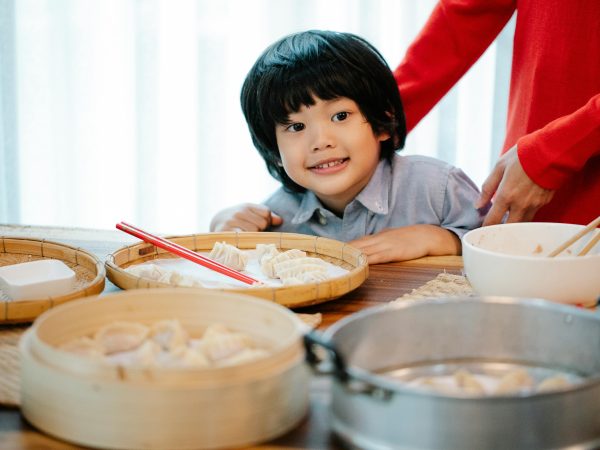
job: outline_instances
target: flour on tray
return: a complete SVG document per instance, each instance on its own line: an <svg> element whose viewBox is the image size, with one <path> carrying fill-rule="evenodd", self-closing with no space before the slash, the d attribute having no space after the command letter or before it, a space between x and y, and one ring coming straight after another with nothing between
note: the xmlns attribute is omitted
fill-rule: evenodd
<svg viewBox="0 0 600 450"><path fill-rule="evenodd" d="M212 252L199 253L216 261L233 268L258 280L263 283L255 286L269 286L276 287L280 286L318 282L344 275L347 270L317 257L311 257L301 250L295 249L281 251L273 244L258 244L256 249L248 250L240 250L228 243L216 242ZM181 287L232 288L252 287L244 283L182 258L155 259L151 262L130 266L125 270L133 275Z"/></svg>

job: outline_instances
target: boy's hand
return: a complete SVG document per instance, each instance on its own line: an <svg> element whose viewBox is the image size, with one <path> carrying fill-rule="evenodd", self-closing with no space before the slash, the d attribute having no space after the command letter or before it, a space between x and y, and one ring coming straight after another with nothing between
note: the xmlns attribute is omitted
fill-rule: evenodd
<svg viewBox="0 0 600 450"><path fill-rule="evenodd" d="M348 243L359 249L368 256L368 264L376 264L414 259L425 256L456 255L461 254L461 244L459 238L450 231L435 225L415 225L403 227L387 229L375 234L366 236Z"/></svg>
<svg viewBox="0 0 600 450"><path fill-rule="evenodd" d="M243 203L223 210L217 213L210 223L210 231L262 231L272 226L280 226L283 221L281 217L271 212L269 208L260 204Z"/></svg>

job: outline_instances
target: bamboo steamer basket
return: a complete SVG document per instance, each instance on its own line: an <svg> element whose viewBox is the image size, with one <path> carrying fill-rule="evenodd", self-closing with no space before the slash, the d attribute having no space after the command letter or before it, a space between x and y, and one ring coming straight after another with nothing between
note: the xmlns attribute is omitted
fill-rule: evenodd
<svg viewBox="0 0 600 450"><path fill-rule="evenodd" d="M192 289L156 289L128 291L69 303L49 311L38 318L21 340L22 376L21 401L23 414L34 426L61 439L92 447L118 449L209 449L238 447L272 439L288 431L300 421L307 411L309 372L305 363L301 336L305 326L288 308L244 295ZM178 319L191 335L200 334L208 325L218 322L248 334L271 350L270 357L239 365L216 368L137 368L108 365L59 350L57 346L73 338L87 334L112 321L123 320L150 323L166 318Z"/></svg>
<svg viewBox="0 0 600 450"><path fill-rule="evenodd" d="M45 311L57 305L76 299L97 294L103 291L105 283L105 272L104 265L93 255L83 249L52 241L4 236L0 236L0 266L15 264L44 259L53 259L60 260L76 273L75 289L64 295L27 300L12 301L0 290L0 324L31 322Z"/></svg>
<svg viewBox="0 0 600 450"><path fill-rule="evenodd" d="M340 241L327 238L291 233L257 232L222 232L170 237L168 239L191 250L201 252L209 252L216 242L225 242L243 250L255 249L257 244L276 244L279 250L299 249L305 251L310 256L316 256L330 263L348 270L346 274L320 282L297 285L211 289L221 291L247 294L274 302L292 308L316 304L335 299L359 287L368 278L368 264L366 256L358 249ZM164 288L173 286L131 274L124 269L130 266L161 258L173 258L172 254L151 244L141 242L120 249L108 256L106 263L107 276L114 284L123 289L154 288Z"/></svg>

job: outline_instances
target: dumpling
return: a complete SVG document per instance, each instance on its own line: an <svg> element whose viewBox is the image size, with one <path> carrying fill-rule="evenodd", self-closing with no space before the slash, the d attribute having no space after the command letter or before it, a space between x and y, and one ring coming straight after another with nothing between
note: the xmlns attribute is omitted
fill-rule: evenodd
<svg viewBox="0 0 600 450"><path fill-rule="evenodd" d="M220 360L218 365L221 366L233 365L245 363L253 361L267 357L269 354L266 350L262 349L252 348L253 349L247 348L236 353L229 357Z"/></svg>
<svg viewBox="0 0 600 450"><path fill-rule="evenodd" d="M148 327L142 324L133 322L126 322L113 322L99 329L94 336L95 341L104 349L106 354L129 351L139 347L147 337L150 331Z"/></svg>
<svg viewBox="0 0 600 450"><path fill-rule="evenodd" d="M537 392L545 392L558 389L565 389L571 385L564 375L557 375L552 377L547 378L540 383L537 387Z"/></svg>
<svg viewBox="0 0 600 450"><path fill-rule="evenodd" d="M152 325L150 336L163 350L171 350L180 347L185 347L188 339L188 334L183 328L178 320L162 320Z"/></svg>
<svg viewBox="0 0 600 450"><path fill-rule="evenodd" d="M495 390L495 394L504 394L517 393L523 390L530 389L533 387L534 382L529 373L524 369L518 368L507 373L501 378L499 383Z"/></svg>
<svg viewBox="0 0 600 450"><path fill-rule="evenodd" d="M302 275L310 273L317 274L327 274L327 268L323 260L319 258L307 257L300 257L289 260L275 263L274 266L274 272L276 276L282 279L289 278L300 278Z"/></svg>
<svg viewBox="0 0 600 450"><path fill-rule="evenodd" d="M460 369L454 373L454 379L457 386L461 391L470 394L477 394L481 395L485 394L485 390L481 384L476 378L475 376L465 369Z"/></svg>
<svg viewBox="0 0 600 450"><path fill-rule="evenodd" d="M139 367L149 367L157 365L158 361L158 356L160 353L160 347L156 342L149 340L145 340L140 346L133 350L113 353L106 356L106 362L112 365L116 365L128 367L136 366Z"/></svg>
<svg viewBox="0 0 600 450"><path fill-rule="evenodd" d="M210 258L218 262L235 270L241 271L245 269L248 261L248 255L241 250L234 246L223 242L215 242L215 243L209 257Z"/></svg>
<svg viewBox="0 0 600 450"><path fill-rule="evenodd" d="M155 264L149 263L144 263L146 264L141 264L129 266L124 270L129 273L136 276L153 280L157 280L164 276L167 271L163 268Z"/></svg>
<svg viewBox="0 0 600 450"><path fill-rule="evenodd" d="M260 264L265 260L267 260L279 254L280 252L275 244L257 244L256 247L257 258Z"/></svg>
<svg viewBox="0 0 600 450"><path fill-rule="evenodd" d="M195 344L195 349L203 352L211 361L216 362L228 358L242 350L255 347L252 339L247 335L242 333L227 331L225 327L213 327L212 329L208 328L201 341Z"/></svg>
<svg viewBox="0 0 600 450"><path fill-rule="evenodd" d="M87 336L83 336L69 341L64 344L60 346L61 349L74 354L94 359L101 359L104 355L104 348L95 340Z"/></svg>
<svg viewBox="0 0 600 450"><path fill-rule="evenodd" d="M210 362L206 356L201 351L197 349L186 347L179 347L169 352L162 352L159 359L161 367L188 367L201 368L210 366Z"/></svg>
<svg viewBox="0 0 600 450"><path fill-rule="evenodd" d="M278 277L275 271L275 265L282 262L287 261L294 259L306 257L306 252L302 251L298 249L292 249L276 254L270 258L266 257L262 257L260 264L261 271L266 275L271 278L276 278Z"/></svg>

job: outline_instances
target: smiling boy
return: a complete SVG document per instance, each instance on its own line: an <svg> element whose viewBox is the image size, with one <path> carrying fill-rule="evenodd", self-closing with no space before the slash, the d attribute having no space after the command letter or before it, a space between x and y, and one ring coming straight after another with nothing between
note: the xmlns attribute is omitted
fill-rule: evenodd
<svg viewBox="0 0 600 450"><path fill-rule="evenodd" d="M379 52L365 40L353 34L314 30L290 35L271 45L258 59L246 77L241 94L242 107L254 144L266 162L268 170L283 186L262 205L246 203L220 211L211 221L211 231L241 230L294 232L328 237L348 242L366 252L370 263L406 260L428 255L460 255L460 238L467 230L480 226L482 217L473 205L478 196L477 186L461 171L437 159L420 156L400 156L395 150L403 148L406 132L402 105L392 72Z"/></svg>

